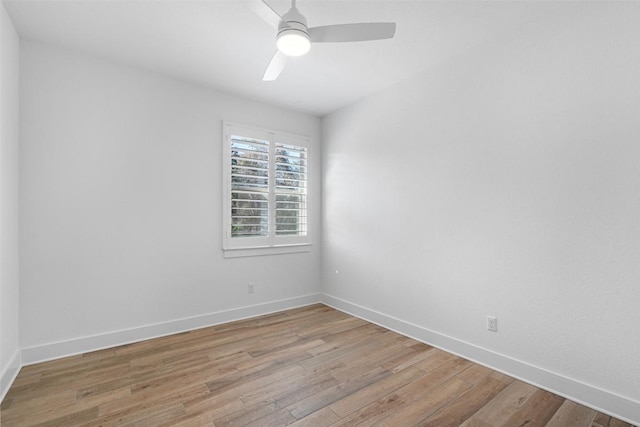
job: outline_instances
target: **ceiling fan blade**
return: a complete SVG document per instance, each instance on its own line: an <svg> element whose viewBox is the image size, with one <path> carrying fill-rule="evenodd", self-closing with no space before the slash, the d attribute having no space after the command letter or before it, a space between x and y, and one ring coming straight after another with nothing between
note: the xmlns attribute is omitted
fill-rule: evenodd
<svg viewBox="0 0 640 427"><path fill-rule="evenodd" d="M262 0L251 0L251 7L254 12L255 13L266 22L273 27L277 29L282 18L266 1Z"/></svg>
<svg viewBox="0 0 640 427"><path fill-rule="evenodd" d="M396 27L396 23L356 23L354 24L343 24L315 27L309 28L310 38L312 42L350 42L376 40L394 38Z"/></svg>
<svg viewBox="0 0 640 427"><path fill-rule="evenodd" d="M286 64L287 56L277 50L273 56L265 72L263 77L263 81L272 81L276 80L284 68Z"/></svg>

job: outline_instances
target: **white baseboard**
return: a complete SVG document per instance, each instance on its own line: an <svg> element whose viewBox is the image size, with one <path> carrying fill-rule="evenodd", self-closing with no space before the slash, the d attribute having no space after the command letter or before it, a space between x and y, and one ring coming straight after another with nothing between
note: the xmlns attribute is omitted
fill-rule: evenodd
<svg viewBox="0 0 640 427"><path fill-rule="evenodd" d="M123 330L58 342L29 347L22 349L22 364L27 365L103 349L192 330L228 322L240 320L313 304L321 302L321 294L313 294L298 297L216 312L203 315Z"/></svg>
<svg viewBox="0 0 640 427"><path fill-rule="evenodd" d="M604 390L524 362L425 328L327 294L323 294L322 302L327 305L339 310L454 354L508 375L576 402L630 423L634 425L640 425L640 402Z"/></svg>
<svg viewBox="0 0 640 427"><path fill-rule="evenodd" d="M1 367L2 370L0 374L0 403L3 400L10 387L13 383L19 372L22 364L21 361L21 357L20 350L16 348L16 350L6 365Z"/></svg>

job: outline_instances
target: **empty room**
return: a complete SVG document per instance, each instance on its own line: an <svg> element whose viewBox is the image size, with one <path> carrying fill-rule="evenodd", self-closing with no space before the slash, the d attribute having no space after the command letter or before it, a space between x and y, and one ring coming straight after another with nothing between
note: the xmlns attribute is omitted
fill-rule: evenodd
<svg viewBox="0 0 640 427"><path fill-rule="evenodd" d="M187 0L0 0L0 397L1 426L329 426L604 427L640 425L640 1Z"/></svg>

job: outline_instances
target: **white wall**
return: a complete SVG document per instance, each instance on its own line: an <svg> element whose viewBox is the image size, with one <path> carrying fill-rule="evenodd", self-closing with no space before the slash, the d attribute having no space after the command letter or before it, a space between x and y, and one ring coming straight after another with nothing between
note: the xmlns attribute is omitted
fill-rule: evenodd
<svg viewBox="0 0 640 427"><path fill-rule="evenodd" d="M320 224L320 119L241 99L175 80L23 40L21 47L21 226L21 289L20 338L25 363L164 333L317 300L319 289L319 238L309 253L224 260L221 248L221 129L222 119L312 136L314 140L310 191L319 197L311 205L311 230L317 236ZM248 282L257 282L255 294L247 294ZM241 307L259 305L252 311Z"/></svg>
<svg viewBox="0 0 640 427"><path fill-rule="evenodd" d="M18 331L19 309L19 247L18 228L19 220L18 209L19 205L18 190L18 157L19 147L18 143L19 83L19 39L2 2L0 6L0 78L1 82L0 87L0 401L20 368L20 360Z"/></svg>
<svg viewBox="0 0 640 427"><path fill-rule="evenodd" d="M484 45L466 55L326 117L323 121L323 285L329 302L369 317L417 331L474 358L503 364L497 368L533 374L527 379L638 422L640 415L640 151L640 3L625 2L576 4L572 14L522 30L520 34ZM499 333L486 331L486 315L498 316Z"/></svg>

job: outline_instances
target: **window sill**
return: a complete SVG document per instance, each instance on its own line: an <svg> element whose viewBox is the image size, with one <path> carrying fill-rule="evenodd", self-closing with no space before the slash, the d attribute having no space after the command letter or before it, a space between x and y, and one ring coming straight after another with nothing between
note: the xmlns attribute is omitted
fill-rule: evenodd
<svg viewBox="0 0 640 427"><path fill-rule="evenodd" d="M224 258L233 258L246 257L261 256L276 255L297 253L310 252L311 250L311 243L306 243L304 244L287 245L277 246L259 247L235 249L223 249Z"/></svg>

